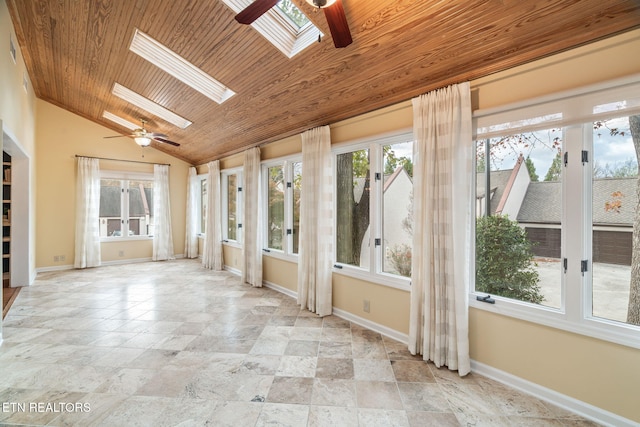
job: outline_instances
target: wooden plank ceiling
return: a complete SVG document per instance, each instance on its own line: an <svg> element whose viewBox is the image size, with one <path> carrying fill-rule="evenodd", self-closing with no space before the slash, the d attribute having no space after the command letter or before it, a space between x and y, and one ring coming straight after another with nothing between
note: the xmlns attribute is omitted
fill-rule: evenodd
<svg viewBox="0 0 640 427"><path fill-rule="evenodd" d="M310 129L384 107L449 84L476 78L551 54L640 27L640 3L636 0L342 0L353 38L351 46L336 50L328 35L290 60L251 27L236 23L234 12L219 0L6 0L36 96L123 134L129 131L101 117L105 110L138 124L140 117L148 120L147 130L168 134L180 147L154 143L154 147L196 165ZM234 90L237 95L219 105L128 50L136 27ZM110 94L115 81L194 122L183 130ZM293 0L326 35L330 34L323 13L317 13L303 0ZM111 139L109 143L134 143L130 140Z"/></svg>

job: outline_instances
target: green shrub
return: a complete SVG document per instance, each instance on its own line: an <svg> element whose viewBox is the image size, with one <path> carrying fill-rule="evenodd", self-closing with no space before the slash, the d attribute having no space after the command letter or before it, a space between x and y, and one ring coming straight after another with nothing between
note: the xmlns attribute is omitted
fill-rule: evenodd
<svg viewBox="0 0 640 427"><path fill-rule="evenodd" d="M393 267L398 274L405 277L411 277L412 257L412 249L409 245L402 243L404 244L397 244L387 250L387 258L390 262Z"/></svg>
<svg viewBox="0 0 640 427"><path fill-rule="evenodd" d="M495 215L476 219L476 291L492 295L496 295L534 303L540 303L545 299L540 290L538 273L535 269L534 255L532 251L532 244L528 239L525 230L518 225L517 221L511 221L507 216Z"/></svg>

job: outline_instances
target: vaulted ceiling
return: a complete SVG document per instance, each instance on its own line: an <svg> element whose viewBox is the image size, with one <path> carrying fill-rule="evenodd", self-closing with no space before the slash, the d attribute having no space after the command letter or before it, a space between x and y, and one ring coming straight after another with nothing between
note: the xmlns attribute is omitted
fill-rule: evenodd
<svg viewBox="0 0 640 427"><path fill-rule="evenodd" d="M180 148L154 142L154 147L193 164L201 164L262 144L387 106L452 83L474 79L568 49L640 27L640 1L634 0L342 0L354 42L342 50L334 48L324 16L302 0L292 0L327 37L289 59L253 28L234 21L235 13L220 0L6 0L36 96L125 135L130 131L102 117L105 110L136 124L145 117L148 130L164 133L180 144ZM237 94L220 105L128 50L136 27L232 89ZM183 130L111 94L117 82L194 123ZM108 143L134 143L128 138Z"/></svg>

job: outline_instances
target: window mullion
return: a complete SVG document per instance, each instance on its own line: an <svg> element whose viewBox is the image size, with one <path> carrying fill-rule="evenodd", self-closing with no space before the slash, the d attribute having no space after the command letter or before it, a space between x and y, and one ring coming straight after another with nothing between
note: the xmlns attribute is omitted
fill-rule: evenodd
<svg viewBox="0 0 640 427"><path fill-rule="evenodd" d="M583 197L581 206L582 234L583 247L581 260L587 260L588 269L581 276L581 296L582 305L581 320L592 316L593 312L593 258L592 254L593 250L593 234L592 230L593 218L593 204L592 200L593 196L593 164L590 162L593 161L593 124L587 123L582 126L582 133L581 137L582 143L581 150L587 151L589 160L585 163L580 163L582 167L582 191Z"/></svg>
<svg viewBox="0 0 640 427"><path fill-rule="evenodd" d="M289 161L285 161L283 165L283 170L284 188L285 192L284 197L284 221L283 252L286 254L291 254L293 248L292 241L293 243L292 234L288 231L293 229L292 211L293 207L292 200L293 200L292 193L293 188L292 187L293 176L292 171L293 163Z"/></svg>
<svg viewBox="0 0 640 427"><path fill-rule="evenodd" d="M236 172L236 186L237 190L236 195L236 238L238 243L244 242L243 237L243 228L238 224L242 224L244 216L243 212L244 208L244 192L242 189L244 188L243 179L243 174L240 172Z"/></svg>
<svg viewBox="0 0 640 427"><path fill-rule="evenodd" d="M128 236L129 234L129 181L124 179L121 183L122 192L121 190L121 204L122 208L121 213L122 228L121 235L124 236Z"/></svg>
<svg viewBox="0 0 640 427"><path fill-rule="evenodd" d="M583 166L581 162L582 140L583 135L582 126L571 126L564 129L565 152L568 153L567 165L563 167L563 192L562 202L563 206L562 235L563 257L567 259L567 271L563 276L562 298L565 311L568 320L578 322L583 318L583 307L582 303L584 295L583 277L580 268L580 263L584 256L584 247L585 243L584 232L584 204L585 194L583 174Z"/></svg>
<svg viewBox="0 0 640 427"><path fill-rule="evenodd" d="M372 144L370 148L370 208L370 230L372 230L370 237L370 258L372 261L370 264L370 271L377 274L382 272L382 260L384 243L382 240L382 217L383 209L381 199L384 179L382 163L383 163L383 144Z"/></svg>

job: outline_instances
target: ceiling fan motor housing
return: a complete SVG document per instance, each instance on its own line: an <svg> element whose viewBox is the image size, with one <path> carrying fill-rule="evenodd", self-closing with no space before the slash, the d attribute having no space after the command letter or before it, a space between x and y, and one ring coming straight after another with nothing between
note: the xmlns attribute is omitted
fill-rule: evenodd
<svg viewBox="0 0 640 427"><path fill-rule="evenodd" d="M323 8L331 5L334 1L326 0L306 0L314 6L318 8Z"/></svg>

